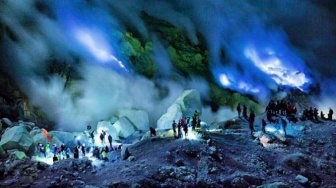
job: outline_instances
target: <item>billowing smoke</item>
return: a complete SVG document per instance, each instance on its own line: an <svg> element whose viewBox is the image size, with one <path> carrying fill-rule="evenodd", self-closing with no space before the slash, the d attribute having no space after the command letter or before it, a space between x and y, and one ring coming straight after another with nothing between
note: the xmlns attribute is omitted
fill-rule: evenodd
<svg viewBox="0 0 336 188"><path fill-rule="evenodd" d="M2 68L11 74L30 98L33 104L42 107L62 129L81 130L83 125L107 118L118 109L129 107L148 110L153 123L159 117L184 89L193 88L200 90L202 97L208 98L208 85L202 78L196 77L187 80L181 77L179 83L168 80L174 70L161 38L146 25L142 16L145 13L153 17L167 21L182 30L195 45L204 40L210 55L210 63L213 76L223 87L256 96L260 100L269 98L270 90L276 91L281 86L297 88L306 92L311 84L320 83L326 97L336 93L334 88L327 85L335 80L335 66L333 66L335 59L336 41L334 24L336 16L329 7L335 7L334 1L268 0L250 0L190 0L186 1L174 0L153 0L93 1L89 0L57 1L24 0L20 1L2 0L0 6ZM159 75L155 83L136 74L122 52L122 37L127 28L132 28L154 44L153 59L157 63ZM56 59L70 64L76 68L82 79L71 84L75 91L65 88L65 80L59 76L46 74L46 62L50 59ZM162 91L156 87L158 82L168 91L162 98ZM329 82L323 82L327 77ZM78 66L75 61L81 62Z"/></svg>

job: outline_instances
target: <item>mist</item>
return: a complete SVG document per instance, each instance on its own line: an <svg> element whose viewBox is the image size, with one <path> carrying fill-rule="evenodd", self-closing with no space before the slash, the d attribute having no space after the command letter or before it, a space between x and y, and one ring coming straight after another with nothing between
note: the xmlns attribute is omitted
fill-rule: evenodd
<svg viewBox="0 0 336 188"><path fill-rule="evenodd" d="M206 81L201 77L192 76L191 78L178 77L178 81L172 81L171 76L177 74L172 65L161 38L148 28L142 18L143 12L157 19L164 20L181 29L193 44L199 44L203 39L210 54L210 68L215 79L221 87L252 95L263 104L282 86L299 89L309 94L311 86L320 85L321 93L312 100L319 100L319 108L332 107L331 98L335 97L335 87L332 86L335 80L335 55L336 46L335 27L336 15L330 7L335 7L335 2L327 1L275 0L230 0L226 1L212 0L180 1L176 0L100 1L47 1L33 0L11 1L0 1L1 45L1 69L9 73L29 98L32 104L39 107L48 114L49 118L55 122L60 130L82 130L86 124L94 124L113 115L115 111L121 108L133 108L145 110L149 113L152 125L161 116L183 90L194 88L199 90L203 99L209 99L209 89ZM158 68L157 80L151 80L136 74L128 60L122 53L122 34L130 27L139 33L143 38L153 41L154 47L152 57ZM56 59L70 64L79 72L81 79L72 83L71 90L65 87L65 79L59 76L47 74L46 63L51 59ZM217 118L218 114L213 114L205 107L206 120L210 121ZM163 97L162 87L166 91Z"/></svg>

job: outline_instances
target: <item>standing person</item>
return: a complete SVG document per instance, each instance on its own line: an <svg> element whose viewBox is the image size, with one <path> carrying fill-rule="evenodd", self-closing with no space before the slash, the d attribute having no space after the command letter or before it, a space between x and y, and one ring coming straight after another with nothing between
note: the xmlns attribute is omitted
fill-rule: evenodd
<svg viewBox="0 0 336 188"><path fill-rule="evenodd" d="M239 119L241 115L241 106L239 102L237 108L238 115Z"/></svg>
<svg viewBox="0 0 336 188"><path fill-rule="evenodd" d="M321 119L324 120L325 119L323 111L321 111L320 114Z"/></svg>
<svg viewBox="0 0 336 188"><path fill-rule="evenodd" d="M266 123L265 119L262 119L262 132L265 133L266 132L265 129L267 123Z"/></svg>
<svg viewBox="0 0 336 188"><path fill-rule="evenodd" d="M94 143L94 129L91 133L90 131L90 138L92 139L92 143Z"/></svg>
<svg viewBox="0 0 336 188"><path fill-rule="evenodd" d="M332 120L333 111L330 107L328 115L328 120Z"/></svg>
<svg viewBox="0 0 336 188"><path fill-rule="evenodd" d="M182 130L181 132L182 126L182 119L180 119L178 123L178 134L177 138L181 138L182 136Z"/></svg>
<svg viewBox="0 0 336 188"><path fill-rule="evenodd" d="M243 105L243 114L242 114L244 118L248 119L247 118L247 109L246 105Z"/></svg>
<svg viewBox="0 0 336 188"><path fill-rule="evenodd" d="M102 133L100 135L101 144L103 145L105 142L105 135L103 130Z"/></svg>
<svg viewBox="0 0 336 188"><path fill-rule="evenodd" d="M81 147L81 150L84 157L85 155L85 144L83 143Z"/></svg>
<svg viewBox="0 0 336 188"><path fill-rule="evenodd" d="M254 111L252 110L249 117L249 126L251 134L251 137L253 137L254 126L255 116Z"/></svg>
<svg viewBox="0 0 336 188"><path fill-rule="evenodd" d="M152 136L156 136L156 130L152 127L150 127L150 134L151 138Z"/></svg>
<svg viewBox="0 0 336 188"><path fill-rule="evenodd" d="M174 135L175 139L176 137L176 125L177 127L175 120L173 120L172 127Z"/></svg>
<svg viewBox="0 0 336 188"><path fill-rule="evenodd" d="M195 109L194 116L194 118L195 116L197 120L199 117L199 112L196 110Z"/></svg>
<svg viewBox="0 0 336 188"><path fill-rule="evenodd" d="M284 135L287 136L286 130L287 124L286 120L285 120L281 118L281 122L282 128L284 132Z"/></svg>
<svg viewBox="0 0 336 188"><path fill-rule="evenodd" d="M112 148L112 138L111 134L108 135L108 139L110 146L111 150Z"/></svg>
<svg viewBox="0 0 336 188"><path fill-rule="evenodd" d="M79 158L79 152L78 147L75 147L74 150L73 155L75 159Z"/></svg>
<svg viewBox="0 0 336 188"><path fill-rule="evenodd" d="M194 132L197 124L197 120L195 116L193 116L192 121L192 129Z"/></svg>
<svg viewBox="0 0 336 188"><path fill-rule="evenodd" d="M183 126L183 130L185 134L185 139L187 137L188 133L188 127L186 122L184 122Z"/></svg>

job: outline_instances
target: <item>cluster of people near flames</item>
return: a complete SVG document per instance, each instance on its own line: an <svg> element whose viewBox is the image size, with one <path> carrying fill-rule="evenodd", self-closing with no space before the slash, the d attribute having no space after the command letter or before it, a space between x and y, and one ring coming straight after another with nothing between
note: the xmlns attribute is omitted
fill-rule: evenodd
<svg viewBox="0 0 336 188"><path fill-rule="evenodd" d="M182 138L183 136L182 129L184 133L184 138L187 138L188 134L188 128L192 126L192 130L195 131L197 126L198 129L201 125L201 121L199 112L196 109L195 111L192 118L188 117L186 119L183 115L177 122L174 120L173 119L172 127L175 139L176 138ZM177 131L176 129L177 127Z"/></svg>
<svg viewBox="0 0 336 188"><path fill-rule="evenodd" d="M284 118L284 116L290 121L297 122L297 109L295 105L287 101L276 101L270 100L265 110L268 123L275 123L281 125L285 135L287 134L286 131L287 122ZM238 113L238 118L245 118L249 123L249 127L251 136L253 139L254 125L256 115L252 109L248 117L247 110L246 104L242 106L239 102L236 109ZM301 121L310 120L318 123L318 109L311 107L308 109L304 109L300 118ZM330 107L327 119L322 110L320 113L320 118L323 120L332 120L333 111ZM261 123L261 131L265 133L266 129L265 128L267 124L266 120L262 118Z"/></svg>
<svg viewBox="0 0 336 188"><path fill-rule="evenodd" d="M63 142L61 145L53 144L51 147L49 142L45 145L44 145L40 143L38 144L36 149L39 157L44 158L46 158L51 155L53 159L53 162L60 160L67 159L71 157L72 155L72 158L76 158L87 156L88 153L92 153L92 156L98 159L104 160L108 160L107 156L108 152L116 150L120 150L122 146L122 144L121 144L117 146L113 147L112 142L112 136L110 135L107 136L107 139L109 146L107 145L106 140L106 132L104 131L103 130L100 134L101 148L96 145L95 146L94 135L94 131L92 131L88 134L92 141L92 145L86 147L85 143L81 143L80 138L79 140L77 136L73 139L77 141L76 142L77 146L72 149L68 148Z"/></svg>

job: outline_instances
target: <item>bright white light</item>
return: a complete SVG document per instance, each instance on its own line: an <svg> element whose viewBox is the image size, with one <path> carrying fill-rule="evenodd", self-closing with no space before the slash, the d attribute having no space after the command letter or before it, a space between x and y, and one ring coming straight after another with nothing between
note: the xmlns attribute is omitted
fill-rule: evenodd
<svg viewBox="0 0 336 188"><path fill-rule="evenodd" d="M229 80L225 74L220 74L219 77L220 82L225 86L229 86L230 85L230 81Z"/></svg>
<svg viewBox="0 0 336 188"><path fill-rule="evenodd" d="M198 140L200 136L199 134L198 136L198 133L194 131L191 130L191 128L189 128L187 137L185 138L192 140Z"/></svg>
<svg viewBox="0 0 336 188"><path fill-rule="evenodd" d="M111 62L115 62L122 68L126 70L127 70L123 63L113 55L112 56L110 45L107 43L105 38L98 32L91 31L87 29L76 29L74 33L76 38L91 54L100 61L104 63Z"/></svg>
<svg viewBox="0 0 336 188"><path fill-rule="evenodd" d="M75 35L77 40L83 45L98 59L104 62L108 61L110 58L109 50L108 46L101 36L98 35L94 36L88 32L89 31L78 29L80 30L77 30Z"/></svg>
<svg viewBox="0 0 336 188"><path fill-rule="evenodd" d="M267 50L269 57L267 58L262 59L256 50L256 49L251 46L250 46L245 49L244 53L247 58L251 60L254 64L254 65L267 74L271 76L274 81L278 84L291 86L296 87L302 90L301 86L302 86L309 81L308 80L305 75L306 74L301 73L296 70L291 70L287 68L286 67L276 55L274 51L267 49Z"/></svg>
<svg viewBox="0 0 336 188"><path fill-rule="evenodd" d="M278 130L273 126L266 126L265 129L267 132L272 132L272 133Z"/></svg>

